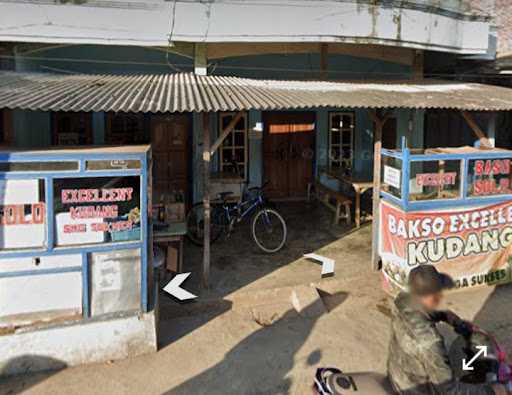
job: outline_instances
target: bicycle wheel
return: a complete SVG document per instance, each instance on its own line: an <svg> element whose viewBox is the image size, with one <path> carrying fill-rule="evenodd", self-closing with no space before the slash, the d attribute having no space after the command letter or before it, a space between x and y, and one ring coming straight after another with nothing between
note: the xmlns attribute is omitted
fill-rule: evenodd
<svg viewBox="0 0 512 395"><path fill-rule="evenodd" d="M260 249L268 253L274 253L280 250L285 244L287 236L287 227L285 222L281 215L276 210L268 208L263 208L254 216L252 224L252 235L254 240Z"/></svg>
<svg viewBox="0 0 512 395"><path fill-rule="evenodd" d="M195 245L203 246L204 242L204 208L202 203L196 203L189 212L187 216L187 236ZM224 212L221 206L217 205L213 205L211 208L210 235L210 242L213 243L220 237L225 228Z"/></svg>

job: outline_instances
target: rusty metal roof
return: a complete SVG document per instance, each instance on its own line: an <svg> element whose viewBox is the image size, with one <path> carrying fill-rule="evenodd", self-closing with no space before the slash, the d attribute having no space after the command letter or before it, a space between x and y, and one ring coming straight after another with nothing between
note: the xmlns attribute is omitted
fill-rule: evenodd
<svg viewBox="0 0 512 395"><path fill-rule="evenodd" d="M316 107L371 108L405 108L424 109L428 108L489 111L512 110L512 89L489 85L431 80L416 82L407 81L385 82L340 82L263 80L217 76L199 76L187 73L145 75L96 75L74 74L70 75L39 73L0 72L0 108L52 111L104 111L127 112L187 112L234 111L254 109L267 110L301 109Z"/></svg>

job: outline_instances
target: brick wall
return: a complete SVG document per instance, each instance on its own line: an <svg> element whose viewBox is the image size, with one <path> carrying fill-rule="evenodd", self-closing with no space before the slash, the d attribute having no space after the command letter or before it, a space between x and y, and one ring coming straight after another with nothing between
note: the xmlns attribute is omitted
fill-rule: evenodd
<svg viewBox="0 0 512 395"><path fill-rule="evenodd" d="M490 15L490 16L494 15L495 4L498 0L465 0L464 2L465 7L461 7L467 12L473 14L477 14L482 15L480 14Z"/></svg>
<svg viewBox="0 0 512 395"><path fill-rule="evenodd" d="M512 0L495 0L495 23L497 27L498 37L498 56L508 54L512 54Z"/></svg>
<svg viewBox="0 0 512 395"><path fill-rule="evenodd" d="M467 0L466 5L466 12L473 14L478 14L478 13L490 15L492 18L492 23L496 26L498 39L497 46L498 56L512 52L512 0Z"/></svg>

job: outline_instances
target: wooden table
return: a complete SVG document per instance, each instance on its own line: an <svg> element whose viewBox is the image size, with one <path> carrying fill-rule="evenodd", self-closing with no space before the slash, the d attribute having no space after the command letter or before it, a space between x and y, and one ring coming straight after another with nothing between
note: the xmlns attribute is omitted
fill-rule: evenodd
<svg viewBox="0 0 512 395"><path fill-rule="evenodd" d="M373 188L373 181L360 179L355 178L346 176L338 172L331 170L326 169L322 172L328 177L336 179L346 184L351 185L355 192L355 223L357 228L359 228L361 223L361 195L369 189Z"/></svg>
<svg viewBox="0 0 512 395"><path fill-rule="evenodd" d="M183 272L183 241L187 231L187 227L186 222L178 222L169 224L165 227L153 231L153 243L165 245L166 249L166 266L167 270L174 271L179 273ZM178 253L177 265L176 270L173 270L173 262L169 262L175 252L172 244L174 241L179 243L177 254Z"/></svg>

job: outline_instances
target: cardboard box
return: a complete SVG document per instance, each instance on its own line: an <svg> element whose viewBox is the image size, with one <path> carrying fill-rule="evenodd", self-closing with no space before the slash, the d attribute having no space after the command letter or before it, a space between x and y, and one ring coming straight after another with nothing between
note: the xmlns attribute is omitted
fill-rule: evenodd
<svg viewBox="0 0 512 395"><path fill-rule="evenodd" d="M169 203L165 205L165 221L168 223L178 222L182 222L185 221L185 205L182 201L178 203Z"/></svg>
<svg viewBox="0 0 512 395"><path fill-rule="evenodd" d="M180 250L179 252L180 247L179 242L169 242L167 246L166 261L166 268L167 270L173 272L178 273L182 270L179 266L179 258Z"/></svg>

